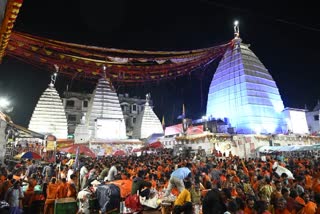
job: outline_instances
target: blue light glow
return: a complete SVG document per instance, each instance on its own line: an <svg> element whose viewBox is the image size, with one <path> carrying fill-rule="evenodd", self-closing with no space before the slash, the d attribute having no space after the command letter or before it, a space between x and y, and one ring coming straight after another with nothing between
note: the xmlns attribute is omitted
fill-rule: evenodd
<svg viewBox="0 0 320 214"><path fill-rule="evenodd" d="M207 107L207 115L217 118L229 118L230 126L236 128L237 133L241 133L245 134L252 133L282 133L283 122L282 113L284 106L276 84L267 70L251 50L245 44L236 45L227 51L222 59L214 76L209 89Z"/></svg>

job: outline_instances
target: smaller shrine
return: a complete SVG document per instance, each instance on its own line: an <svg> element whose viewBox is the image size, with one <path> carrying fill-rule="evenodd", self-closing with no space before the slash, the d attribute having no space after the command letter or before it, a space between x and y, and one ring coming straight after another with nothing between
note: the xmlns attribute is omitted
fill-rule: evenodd
<svg viewBox="0 0 320 214"><path fill-rule="evenodd" d="M146 94L146 102L144 108L144 110L138 115L136 124L135 124L132 137L136 139L145 139L152 135L153 134L163 134L163 128L161 123L159 119L152 109L152 108L149 104L150 98L150 94Z"/></svg>
<svg viewBox="0 0 320 214"><path fill-rule="evenodd" d="M51 77L51 82L48 88L44 91L39 100L33 112L31 119L29 123L29 129L36 132L46 135L53 135L61 139L66 139L68 134L68 128L66 115L64 107L61 99L57 91L54 86L58 72L58 68L56 67L57 71Z"/></svg>

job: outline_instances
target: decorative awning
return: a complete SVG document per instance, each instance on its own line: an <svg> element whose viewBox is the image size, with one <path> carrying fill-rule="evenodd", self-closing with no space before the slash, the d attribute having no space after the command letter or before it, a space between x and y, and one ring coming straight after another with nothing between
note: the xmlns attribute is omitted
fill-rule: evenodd
<svg viewBox="0 0 320 214"><path fill-rule="evenodd" d="M19 32L13 32L11 36L7 51L7 55L14 57L27 63L53 71L55 65L59 66L59 73L63 74L72 78L81 79L97 79L104 76L112 82L125 83L134 83L156 81L166 79L170 79L189 74L194 70L206 65L224 54L227 48L234 44L231 42L225 44L208 48L185 51L149 51L129 50L97 47L64 42L36 36Z"/></svg>
<svg viewBox="0 0 320 214"><path fill-rule="evenodd" d="M23 2L23 0L7 0L6 4L4 3L6 2L1 0L4 5L1 4L0 6L5 6L0 8L0 64L2 61L2 59L5 54L5 51L9 41L15 21L17 17Z"/></svg>

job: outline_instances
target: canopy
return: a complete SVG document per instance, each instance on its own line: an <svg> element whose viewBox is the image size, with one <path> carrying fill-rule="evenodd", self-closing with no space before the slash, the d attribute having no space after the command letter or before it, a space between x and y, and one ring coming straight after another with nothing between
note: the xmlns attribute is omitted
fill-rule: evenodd
<svg viewBox="0 0 320 214"><path fill-rule="evenodd" d="M123 156L127 154L122 150L118 150L114 152L113 155L114 156Z"/></svg>
<svg viewBox="0 0 320 214"><path fill-rule="evenodd" d="M146 147L149 148L158 149L159 148L163 148L163 146L161 142L160 141L156 141L156 142L151 143Z"/></svg>
<svg viewBox="0 0 320 214"><path fill-rule="evenodd" d="M73 145L68 147L62 148L59 150L67 153L76 154L78 147L79 149L79 154L93 158L97 157L96 156L96 155L91 149L84 145L79 145L75 144Z"/></svg>
<svg viewBox="0 0 320 214"><path fill-rule="evenodd" d="M257 152L269 153L276 152L290 152L301 151L316 150L320 150L320 145L312 145L314 146L306 145L291 145L289 146L262 146L258 148L257 147Z"/></svg>
<svg viewBox="0 0 320 214"><path fill-rule="evenodd" d="M1 0L0 5L0 64L2 61L2 59L5 54L5 50L8 44L14 25L16 19L18 15L23 2L23 0L11 0L3 1Z"/></svg>
<svg viewBox="0 0 320 214"><path fill-rule="evenodd" d="M30 152L24 152L15 156L14 159L24 159L22 158L29 159L41 159L42 157L37 153L29 151Z"/></svg>
<svg viewBox="0 0 320 214"><path fill-rule="evenodd" d="M207 48L183 51L156 51L134 50L129 50L91 46L64 42L36 36L19 32L13 32L10 38L7 50L7 55L18 59L26 63L41 67L47 70L54 70L56 64L59 68L59 73L68 76L73 79L98 79L104 76L112 82L124 83L155 82L165 79L174 79L181 76L186 75L197 69L210 63L224 54L226 50L234 44L231 40L229 43Z"/></svg>

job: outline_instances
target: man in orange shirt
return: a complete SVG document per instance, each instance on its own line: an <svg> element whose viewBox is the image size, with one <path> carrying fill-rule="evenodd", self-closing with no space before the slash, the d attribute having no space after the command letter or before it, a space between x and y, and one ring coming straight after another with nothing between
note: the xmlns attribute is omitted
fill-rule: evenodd
<svg viewBox="0 0 320 214"><path fill-rule="evenodd" d="M282 197L280 198L278 198L276 202L275 214L291 214L286 207L286 200Z"/></svg>
<svg viewBox="0 0 320 214"><path fill-rule="evenodd" d="M255 213L254 207L255 203L254 197L249 197L246 201L246 206L244 210L244 214L251 214Z"/></svg>
<svg viewBox="0 0 320 214"><path fill-rule="evenodd" d="M310 202L310 197L308 193L302 193L301 196L302 197L306 204L304 208L303 209L303 213L306 214L315 214L317 209L317 204L311 201Z"/></svg>
<svg viewBox="0 0 320 214"><path fill-rule="evenodd" d="M57 178L53 177L47 188L47 198L45 202L44 213L45 214L54 214L54 203L56 198L59 185L56 183L56 179Z"/></svg>
<svg viewBox="0 0 320 214"><path fill-rule="evenodd" d="M62 181L59 185L57 191L57 197L58 199L62 198L66 198L67 197L68 189L68 185L66 181L66 178L62 178L61 181Z"/></svg>
<svg viewBox="0 0 320 214"><path fill-rule="evenodd" d="M11 175L10 173L7 177L7 178L0 186L0 201L3 200L4 200L5 195L9 188L13 186L12 182L11 181L13 177L12 173Z"/></svg>
<svg viewBox="0 0 320 214"><path fill-rule="evenodd" d="M70 174L70 179L67 184L68 191L67 193L67 197L71 197L76 199L77 195L76 182L75 184L76 176L77 175L73 174L71 176Z"/></svg>

